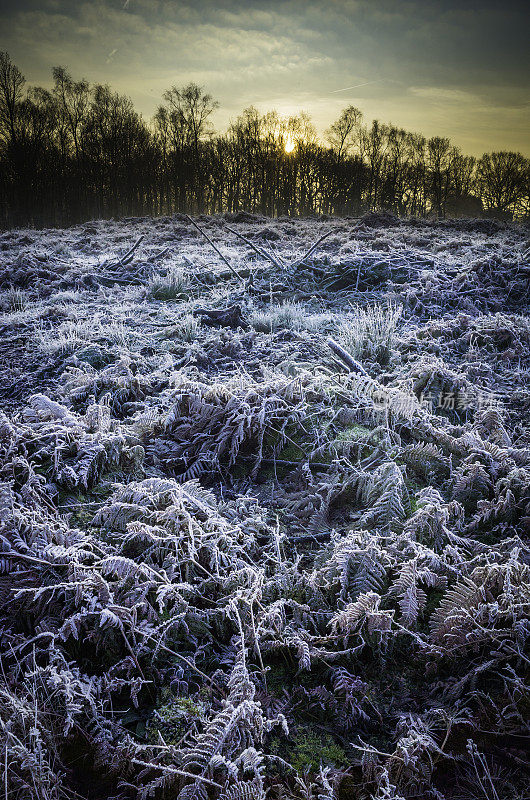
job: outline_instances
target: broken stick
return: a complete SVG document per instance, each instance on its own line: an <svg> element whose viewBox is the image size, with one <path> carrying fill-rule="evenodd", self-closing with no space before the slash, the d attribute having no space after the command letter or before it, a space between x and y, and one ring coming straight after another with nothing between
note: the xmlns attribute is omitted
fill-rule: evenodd
<svg viewBox="0 0 530 800"><path fill-rule="evenodd" d="M330 337L327 341L327 344L334 353L345 365L350 370L348 371L368 376L368 374L362 365L358 362L343 348L334 340Z"/></svg>

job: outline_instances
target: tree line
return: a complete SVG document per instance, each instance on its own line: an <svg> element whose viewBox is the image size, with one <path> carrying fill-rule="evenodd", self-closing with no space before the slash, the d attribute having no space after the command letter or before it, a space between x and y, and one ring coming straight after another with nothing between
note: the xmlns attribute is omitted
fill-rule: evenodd
<svg viewBox="0 0 530 800"><path fill-rule="evenodd" d="M195 83L167 90L151 121L145 121L128 98L101 84L91 85L85 80L75 80L64 67L53 68L53 88L28 87L22 73L6 53L0 53L0 225L69 225L89 218L151 214L232 212L243 210L274 216L320 214L355 215L370 210L387 210L402 215L489 215L524 218L530 214L530 161L519 153L503 151L483 154L480 158L465 155L445 137L426 137L376 120L365 125L361 112L353 106L346 107L320 140L308 114L302 113L284 120L274 111L263 113L249 107L222 133L214 131L211 118L219 103Z"/></svg>

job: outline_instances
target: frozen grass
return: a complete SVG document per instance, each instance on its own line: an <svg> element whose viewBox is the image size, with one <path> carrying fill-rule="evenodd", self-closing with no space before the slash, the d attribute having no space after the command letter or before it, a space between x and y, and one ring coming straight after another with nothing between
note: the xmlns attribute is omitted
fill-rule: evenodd
<svg viewBox="0 0 530 800"><path fill-rule="evenodd" d="M263 311L257 311L252 314L250 318L251 325L259 332L270 333L274 332L283 328L298 330L302 329L307 321L307 313L303 306L297 303L287 301L280 304L271 306L269 310Z"/></svg>
<svg viewBox="0 0 530 800"><path fill-rule="evenodd" d="M289 301L285 301L280 304L273 305L267 310L255 310L250 314L249 322L256 331L266 333L273 333L285 329L299 331L303 330L314 331L324 328L332 322L332 316L328 314L311 314L303 304Z"/></svg>
<svg viewBox="0 0 530 800"><path fill-rule="evenodd" d="M188 296L189 292L189 281L188 277L183 269L178 267L170 267L165 275L157 274L152 276L148 283L147 288L148 296L154 299L164 301L178 299L182 299Z"/></svg>
<svg viewBox="0 0 530 800"><path fill-rule="evenodd" d="M357 360L373 360L384 366L389 363L395 347L397 325L402 313L402 307L390 304L386 305L376 304L365 308L356 308L353 316L342 324L340 331L340 340L345 349Z"/></svg>
<svg viewBox="0 0 530 800"><path fill-rule="evenodd" d="M196 340L200 326L198 320L191 314L186 314L177 321L175 328L175 336L182 341L190 343Z"/></svg>
<svg viewBox="0 0 530 800"><path fill-rule="evenodd" d="M64 291L59 291L46 300L48 305L66 307L70 304L80 304L86 302L86 296L83 291L68 290Z"/></svg>
<svg viewBox="0 0 530 800"><path fill-rule="evenodd" d="M26 292L20 289L14 287L10 287L2 298L2 308L8 313L21 312L27 309L28 302L28 296Z"/></svg>
<svg viewBox="0 0 530 800"><path fill-rule="evenodd" d="M452 249L426 272L424 248L459 236L447 222L359 231L348 220L261 220L247 215L238 225L247 237L264 226L278 230L277 252L289 262L331 227L337 229L323 253L294 271L259 262L223 231L223 218L212 219L211 234L243 277L237 281L180 219L145 222L147 244L156 257L179 232L178 256L194 269L170 270L143 256L116 270L83 255L79 228L7 238L0 252L4 313L10 285L31 301L0 316L4 404L0 418L1 657L7 679L0 687L2 789L9 798L165 797L254 799L358 797L521 800L528 782L510 746L527 735L528 688L524 682L524 639L528 626L528 546L530 451L528 371L527 274L521 258L527 240L510 228L492 235L473 234L473 254ZM136 221L97 223L102 252L123 252L139 233ZM201 309L227 309L238 304L244 326L212 328L194 316ZM339 369L328 347L328 333L362 363L367 375ZM352 273L337 289L323 286L329 271L343 262ZM408 279L398 288L388 280L405 247ZM341 257L341 243L362 259L365 281L357 290L358 261ZM70 241L71 258L54 261L54 247ZM404 305L407 323L401 323L396 298ZM216 281L208 284L209 263L215 265ZM486 391L497 392L500 401L490 405Z"/></svg>
<svg viewBox="0 0 530 800"><path fill-rule="evenodd" d="M53 328L40 320L36 328L36 339L37 345L41 351L49 355L64 354L71 354L81 347L98 342L102 342L120 347L125 347L131 338L129 333L121 322L113 322L107 324L98 318L86 320L69 320L58 326Z"/></svg>
<svg viewBox="0 0 530 800"><path fill-rule="evenodd" d="M87 337L83 338L80 333L78 325L70 321L61 326L59 329L52 329L41 322L37 327L36 334L36 341L40 350L47 354L52 355L60 353L70 353L74 352L76 348L87 342Z"/></svg>

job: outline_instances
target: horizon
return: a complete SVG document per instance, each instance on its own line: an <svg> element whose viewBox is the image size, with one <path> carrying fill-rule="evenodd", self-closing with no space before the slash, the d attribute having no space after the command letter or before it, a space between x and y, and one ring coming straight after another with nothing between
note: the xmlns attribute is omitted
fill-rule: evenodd
<svg viewBox="0 0 530 800"><path fill-rule="evenodd" d="M0 44L22 71L29 85L52 86L51 68L64 65L75 79L109 84L112 89L128 96L145 119L151 119L168 88L194 82L204 87L221 105L211 118L216 130L224 133L230 122L251 105L262 113L275 109L283 118L308 112L320 137L346 106L353 105L362 110L365 125L375 120L424 135L447 137L466 154L476 155L497 150L512 150L530 155L530 108L524 36L524 4L512 1L500 8L494 2L459 10L453 3L411 1L397 7L389 2L368 3L364 0L333 0L326 4L298 0L243 3L231 0L220 3L159 2L155 0L99 0L74 4L69 0L25 0L21 3L6 2L0 17L5 32Z"/></svg>

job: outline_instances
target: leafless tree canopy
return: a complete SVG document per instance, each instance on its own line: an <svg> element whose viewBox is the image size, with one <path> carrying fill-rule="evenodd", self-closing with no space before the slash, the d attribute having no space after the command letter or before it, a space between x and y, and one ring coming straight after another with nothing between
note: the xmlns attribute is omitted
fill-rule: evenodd
<svg viewBox="0 0 530 800"><path fill-rule="evenodd" d="M356 215L366 210L388 210L402 215L477 216L483 213L509 218L529 214L529 161L519 153L500 152L487 154L478 159L463 155L446 137L427 138L380 122L363 124L361 111L350 105L326 131L326 144L320 142L306 113L282 121L275 112L262 114L250 106L221 134L214 131L210 118L218 103L196 84L170 88L149 124L143 120L128 98L115 93L106 85L90 85L84 80L75 80L63 66L53 69L54 88L50 91L38 87L26 89L21 72L3 52L0 60L0 221L3 225L65 223L105 216L171 213L177 211L207 213L250 211L273 216L319 214ZM286 154L284 144L293 141L295 149Z"/></svg>

